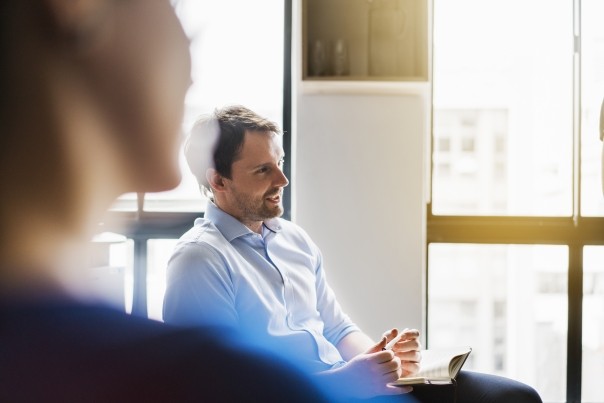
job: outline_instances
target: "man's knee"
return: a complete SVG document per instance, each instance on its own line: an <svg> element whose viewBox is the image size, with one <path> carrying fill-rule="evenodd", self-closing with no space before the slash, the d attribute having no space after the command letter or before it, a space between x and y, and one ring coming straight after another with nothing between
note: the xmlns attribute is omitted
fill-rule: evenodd
<svg viewBox="0 0 604 403"><path fill-rule="evenodd" d="M498 376L467 371L462 371L458 377L458 403L507 403L511 402L516 403L543 403L535 389L528 385L508 378Z"/></svg>
<svg viewBox="0 0 604 403"><path fill-rule="evenodd" d="M530 386L519 382L513 382L513 384L506 388L499 389L499 395L496 400L492 403L499 402L530 403L542 403L542 400L536 390Z"/></svg>

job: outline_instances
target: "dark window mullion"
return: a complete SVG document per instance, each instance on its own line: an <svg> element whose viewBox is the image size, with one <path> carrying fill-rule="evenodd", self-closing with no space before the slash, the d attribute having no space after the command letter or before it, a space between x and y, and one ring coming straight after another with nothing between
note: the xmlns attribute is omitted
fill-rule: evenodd
<svg viewBox="0 0 604 403"><path fill-rule="evenodd" d="M581 403L582 369L582 329L583 271L583 252L585 241L577 240L577 242L569 244L568 290L567 369L567 380L566 399L568 403ZM581 35L581 15L580 0L573 0L573 34L574 38L573 61L573 165L572 169L573 175L573 216L578 234L582 234L586 232L579 223L583 221L581 215L581 133L581 49L580 45Z"/></svg>
<svg viewBox="0 0 604 403"><path fill-rule="evenodd" d="M148 317L147 302L147 242L148 238L142 237L144 238L134 238L133 285L133 293L132 314L137 316L144 317Z"/></svg>
<svg viewBox="0 0 604 403"><path fill-rule="evenodd" d="M582 367L582 310L583 288L583 245L570 245L569 250L568 293L568 325L567 348L567 403L579 403L581 399Z"/></svg>
<svg viewBox="0 0 604 403"><path fill-rule="evenodd" d="M292 0L284 0L284 50L283 83L283 114L282 118L283 142L283 146L286 158L283 167L284 173L291 183L292 159L291 151L292 137L292 88L291 90L292 82L291 64L292 48ZM284 211L283 217L286 219L291 219L291 184L284 189L283 203Z"/></svg>

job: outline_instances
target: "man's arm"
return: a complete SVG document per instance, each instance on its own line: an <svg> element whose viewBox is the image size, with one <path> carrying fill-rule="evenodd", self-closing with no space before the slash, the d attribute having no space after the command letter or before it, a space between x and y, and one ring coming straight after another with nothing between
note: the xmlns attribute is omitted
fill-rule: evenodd
<svg viewBox="0 0 604 403"><path fill-rule="evenodd" d="M356 356L365 352L372 347L375 343L370 337L361 331L355 331L346 335L336 346L342 357L345 361L349 361Z"/></svg>
<svg viewBox="0 0 604 403"><path fill-rule="evenodd" d="M358 328L342 310L331 287L327 283L322 264L322 256L317 247L309 240L317 258L315 270L316 278L317 307L325 325L324 332L325 338L335 345L343 359L347 362L343 365L317 374L318 381L327 388L354 398L368 398L383 395L395 395L408 393L412 388L393 387L387 385L400 377L402 373L400 359L393 350L384 350L385 346L397 333L385 335L377 344L367 335Z"/></svg>

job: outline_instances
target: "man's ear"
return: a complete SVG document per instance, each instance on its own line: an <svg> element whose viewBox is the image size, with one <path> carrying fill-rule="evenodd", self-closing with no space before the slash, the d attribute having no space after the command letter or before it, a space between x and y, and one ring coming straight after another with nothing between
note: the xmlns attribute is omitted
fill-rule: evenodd
<svg viewBox="0 0 604 403"><path fill-rule="evenodd" d="M206 179L208 183L214 192L221 192L225 190L225 178L221 175L213 168L206 169Z"/></svg>

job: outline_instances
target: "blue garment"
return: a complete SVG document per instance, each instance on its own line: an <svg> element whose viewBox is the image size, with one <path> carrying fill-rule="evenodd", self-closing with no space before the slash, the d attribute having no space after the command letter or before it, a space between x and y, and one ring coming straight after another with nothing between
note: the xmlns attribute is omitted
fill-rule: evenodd
<svg viewBox="0 0 604 403"><path fill-rule="evenodd" d="M237 342L235 334L225 334L218 329L198 328L190 329L174 327L144 318L138 318L104 306L84 304L59 295L0 297L0 402L213 402L296 402L300 403L333 401L319 392L311 380L283 360L257 351Z"/></svg>
<svg viewBox="0 0 604 403"><path fill-rule="evenodd" d="M322 371L344 363L336 345L348 334L359 329L342 310L326 280L320 251L303 230L291 222L278 218L265 221L262 235L253 232L235 218L224 212L210 202L204 218L196 220L194 227L181 237L168 264L168 277L163 316L165 322L180 325L211 325L233 327L251 342L283 355L308 371Z"/></svg>

